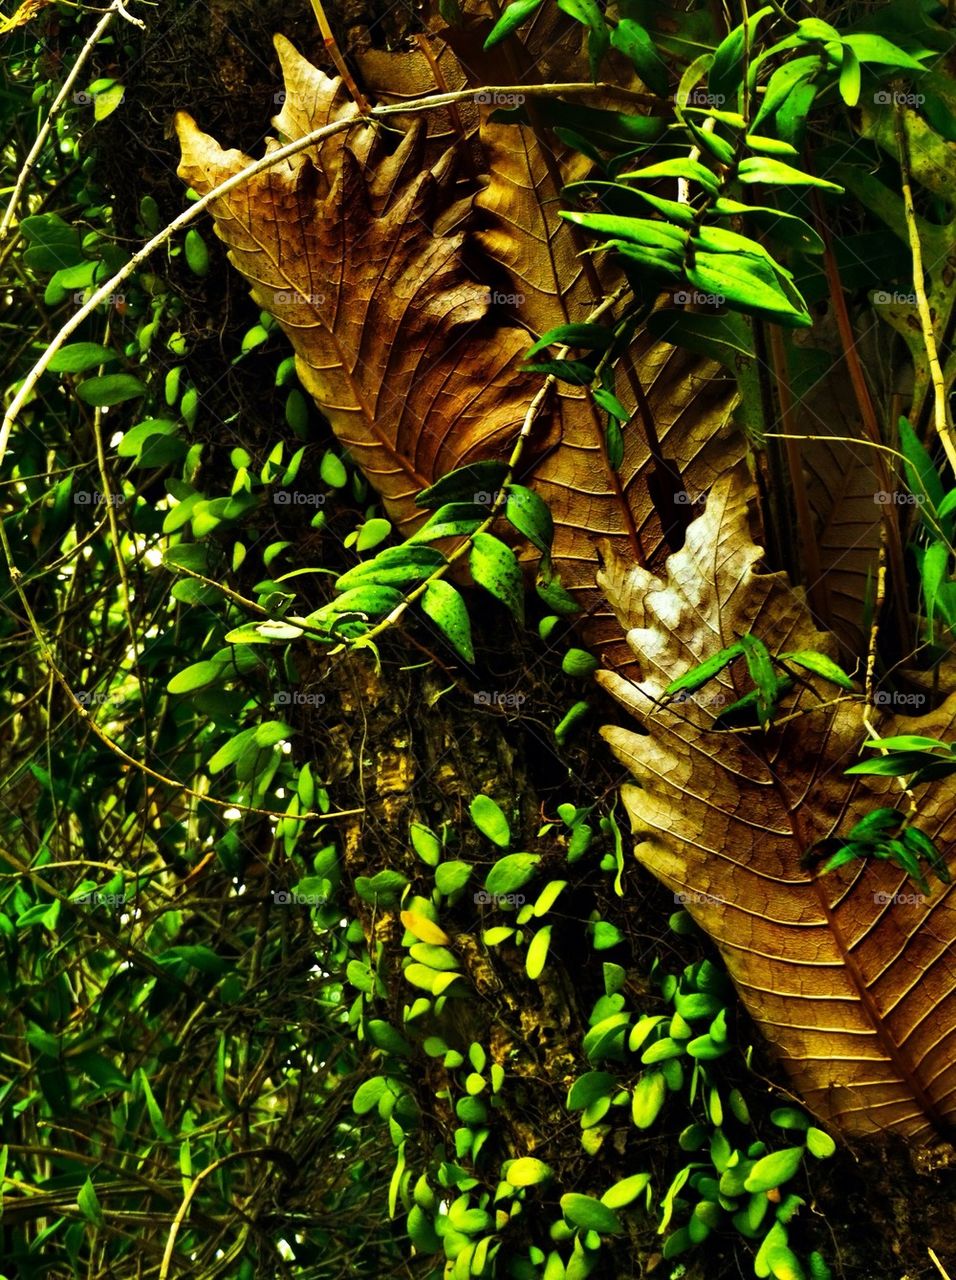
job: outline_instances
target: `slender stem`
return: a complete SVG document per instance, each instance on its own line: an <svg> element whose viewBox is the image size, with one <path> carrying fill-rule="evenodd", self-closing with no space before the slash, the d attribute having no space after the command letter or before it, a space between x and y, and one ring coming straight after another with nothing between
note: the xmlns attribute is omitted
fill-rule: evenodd
<svg viewBox="0 0 956 1280"><path fill-rule="evenodd" d="M903 127L901 105L897 103L895 109L895 126L901 171L901 181L904 209L913 263L913 283L921 325L924 345L934 392L934 422L936 433L945 452L951 468L956 476L956 441L949 416L946 384L939 357L932 315L925 289L921 242L913 200L908 146Z"/></svg>
<svg viewBox="0 0 956 1280"><path fill-rule="evenodd" d="M144 23L126 12L121 0L114 0L84 45L54 101L21 169L8 205L0 224L0 242L4 239L10 230L18 205L30 174L51 132L55 116L67 98L81 71L97 44L119 12L128 21L140 27L145 27Z"/></svg>

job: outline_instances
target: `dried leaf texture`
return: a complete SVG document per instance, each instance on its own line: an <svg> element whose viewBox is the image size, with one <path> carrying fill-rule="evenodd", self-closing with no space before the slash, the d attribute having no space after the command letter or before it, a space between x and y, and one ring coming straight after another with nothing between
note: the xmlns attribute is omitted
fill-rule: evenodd
<svg viewBox="0 0 956 1280"><path fill-rule="evenodd" d="M582 320L618 281L611 264L582 260L572 228L558 217L561 183L584 174L582 158L552 151L533 129L482 122L477 145L470 102L459 117L402 117L409 130L391 155L377 133L359 125L234 190L213 205L217 231L260 306L274 315L293 343L301 379L406 533L420 521L413 494L449 470L479 458L507 456L542 378L520 372L521 357L532 339L557 324ZM625 429L625 456L618 476L608 467L602 416L582 389L562 387L542 414L537 437L543 459L529 478L552 506L555 522L554 563L584 611L583 635L613 668L632 658L595 582L598 537L620 542L632 556L657 564L665 553L661 521L645 482L651 455L638 420ZM742 452L728 421L736 390L716 365L644 336L637 338L632 366L619 390L631 404L638 369L665 453L675 461L689 493L702 493ZM289 140L355 112L340 89L277 36L287 95L276 125ZM238 151L226 151L180 114L181 176L202 193L249 162ZM446 85L458 85L474 73L471 64L451 65L438 44L433 57L395 55L394 66L406 68L393 85L392 98L418 91L434 63ZM469 177L478 194L474 210L461 194ZM366 74L386 78L382 58L365 66ZM475 180L476 151L485 177Z"/></svg>
<svg viewBox="0 0 956 1280"><path fill-rule="evenodd" d="M935 884L926 902L902 871L884 862L855 863L821 878L803 866L802 856L818 839L843 832L875 806L896 806L902 797L896 779L844 777L865 737L861 700L833 702L835 687L813 678L779 713L791 717L762 733L736 734L711 729L718 708L741 695L727 672L682 703L659 704L667 684L749 631L779 651L808 648L835 655L835 638L815 630L801 593L791 590L785 575L757 572L762 553L748 531L749 487L738 472L717 484L681 551L669 557L663 579L611 557L602 582L621 619L642 674L633 684L608 671L600 682L641 720L645 733L607 727L603 735L638 782L624 791L640 862L677 894L696 921L716 941L744 1003L784 1065L797 1091L818 1115L852 1135L892 1130L925 1143L952 1132L956 1118L956 912L952 888ZM956 789L951 779L919 788L920 826L956 866ZM876 723L881 734L918 733L949 740L956 736L956 694L938 710L918 719L887 717Z"/></svg>
<svg viewBox="0 0 956 1280"><path fill-rule="evenodd" d="M364 128L331 136L319 149L264 172L214 203L215 226L237 268L249 279L256 304L274 315L294 345L300 378L382 497L391 515L409 531L422 519L413 496L438 476L479 457L501 456L509 450L541 379L515 371L527 341L518 329L499 324L491 313L489 290L464 263L462 233L453 229L464 213L456 186L460 151L452 146L431 162L425 123L417 123L389 155L378 133ZM286 100L277 126L291 140L355 111L345 104L340 85L309 66L280 36L277 41L286 81ZM183 114L177 121L183 156L179 174L203 193L250 162L237 151L224 152Z"/></svg>

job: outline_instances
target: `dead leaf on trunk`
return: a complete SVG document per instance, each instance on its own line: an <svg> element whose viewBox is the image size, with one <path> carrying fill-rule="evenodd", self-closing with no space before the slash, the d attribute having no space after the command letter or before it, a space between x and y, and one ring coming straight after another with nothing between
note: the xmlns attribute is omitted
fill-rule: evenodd
<svg viewBox="0 0 956 1280"><path fill-rule="evenodd" d="M389 514L406 534L425 518L413 502L416 493L450 470L479 459L507 456L542 378L519 369L526 349L548 327L583 319L619 280L609 262L598 269L580 258L572 227L558 217L561 182L586 172L580 157L545 153L531 128L481 122L480 143L484 172L474 210L460 195L475 158L473 139L452 144L447 118L438 120L439 146L424 118L417 118L392 154L379 133L359 125L253 179L212 205L217 229L259 306L273 314L295 347L299 376L384 501ZM638 419L626 429L624 457L618 475L608 466L602 415L582 388L561 386L540 418L538 466L525 476L551 505L555 521L554 566L583 609L582 635L613 667L632 660L596 583L596 538L609 538L654 564L666 553L663 526L647 486L652 457ZM630 404L638 366L665 455L673 458L684 498L703 493L743 451L729 421L736 389L716 364L644 335L639 336L620 391ZM277 126L290 141L330 121L357 114L340 89L277 36L287 94ZM183 113L176 122L183 151L180 175L202 194L250 161L236 151L224 151ZM428 63L416 64L414 85Z"/></svg>
<svg viewBox="0 0 956 1280"><path fill-rule="evenodd" d="M626 630L641 673L633 684L607 671L600 682L639 718L646 733L608 727L603 735L638 783L623 790L641 863L669 887L716 942L744 1002L809 1106L820 1116L854 1136L892 1129L913 1139L932 1142L956 1127L956 898L952 887L936 885L925 900L909 877L888 862L856 862L822 877L802 861L817 840L847 832L856 820L881 805L896 807L902 796L896 779L844 776L865 737L862 698L839 698L839 691L815 677L782 704L777 725L747 734L712 729L719 709L743 694L728 671L683 702L661 705L666 685L749 631L775 651L810 649L836 656L836 639L815 629L802 594L791 589L785 575L758 572L762 553L749 534L747 506L753 491L738 472L719 483L660 579L611 555L602 582ZM919 824L956 869L956 785L951 778L919 788ZM950 740L956 736L955 694L941 708L919 718L876 717L881 736L910 732Z"/></svg>

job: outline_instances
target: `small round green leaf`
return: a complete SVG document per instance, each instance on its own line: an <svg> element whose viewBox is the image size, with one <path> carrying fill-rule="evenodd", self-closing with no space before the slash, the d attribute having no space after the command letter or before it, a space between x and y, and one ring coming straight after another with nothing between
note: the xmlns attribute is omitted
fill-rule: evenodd
<svg viewBox="0 0 956 1280"><path fill-rule="evenodd" d="M594 1197L577 1193L567 1193L561 1197L560 1203L562 1212L568 1221L578 1227L604 1234L612 1234L622 1231L620 1220L614 1211Z"/></svg>
<svg viewBox="0 0 956 1280"><path fill-rule="evenodd" d="M473 822L480 832L500 847L505 848L509 845L511 838L510 827L504 813L495 801L486 795L478 795L473 800L469 808Z"/></svg>
<svg viewBox="0 0 956 1280"><path fill-rule="evenodd" d="M552 1178L553 1174L551 1168L545 1163L533 1157L522 1157L512 1161L507 1165L504 1176L509 1184L515 1187L526 1187L543 1183Z"/></svg>
<svg viewBox="0 0 956 1280"><path fill-rule="evenodd" d="M749 1192L766 1191L779 1187L795 1175L800 1166L803 1155L803 1147L791 1147L774 1152L757 1160L744 1184L744 1189Z"/></svg>

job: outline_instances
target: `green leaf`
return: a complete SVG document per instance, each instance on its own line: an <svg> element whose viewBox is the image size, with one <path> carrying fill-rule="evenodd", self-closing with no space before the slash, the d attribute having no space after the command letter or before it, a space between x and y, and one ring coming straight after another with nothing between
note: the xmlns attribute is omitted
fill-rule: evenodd
<svg viewBox="0 0 956 1280"><path fill-rule="evenodd" d="M665 691L668 696L684 690L695 691L699 689L743 653L743 643L736 641L669 684Z"/></svg>
<svg viewBox="0 0 956 1280"><path fill-rule="evenodd" d="M738 167L738 180L745 184L763 183L769 185L810 186L833 191L841 195L845 189L839 185L804 172L773 158L757 157L748 157L741 161Z"/></svg>
<svg viewBox="0 0 956 1280"><path fill-rule="evenodd" d="M147 392L144 384L129 374L111 374L91 377L85 380L76 387L76 395L86 403L98 407L111 406L143 396Z"/></svg>
<svg viewBox="0 0 956 1280"><path fill-rule="evenodd" d="M800 1166L803 1155L803 1147L791 1147L774 1152L757 1160L744 1183L744 1189L749 1192L765 1192L781 1186L796 1174Z"/></svg>
<svg viewBox="0 0 956 1280"><path fill-rule="evenodd" d="M390 521L384 518L376 517L365 522L358 528L358 535L355 546L359 553L373 548L381 543L391 532L392 527Z"/></svg>
<svg viewBox="0 0 956 1280"><path fill-rule="evenodd" d="M552 376L573 386L588 386L594 381L594 369L591 364L581 360L556 359L554 360L534 362L523 365L523 370Z"/></svg>
<svg viewBox="0 0 956 1280"><path fill-rule="evenodd" d="M579 323L559 325L545 332L525 354L525 361L552 345L560 345L590 350L605 351L611 344L613 336L610 331L596 324Z"/></svg>
<svg viewBox="0 0 956 1280"><path fill-rule="evenodd" d="M750 132L746 138L746 144L752 150L762 154L775 155L799 155L797 149L788 142L781 139L761 136Z"/></svg>
<svg viewBox="0 0 956 1280"><path fill-rule="evenodd" d="M348 482L348 473L341 459L329 449L323 456L320 466L320 476L323 482L331 488L340 489L345 487Z"/></svg>
<svg viewBox="0 0 956 1280"><path fill-rule="evenodd" d="M561 1197L560 1204L562 1212L567 1220L582 1229L595 1231L601 1234L612 1234L622 1231L622 1226L619 1219L612 1209L593 1197L577 1193L567 1193Z"/></svg>
<svg viewBox="0 0 956 1280"><path fill-rule="evenodd" d="M397 587L403 587L421 581L446 562L445 557L434 547L407 545L386 549L372 559L358 564L337 579L335 585L337 590L344 591L359 585L372 583Z"/></svg>
<svg viewBox="0 0 956 1280"><path fill-rule="evenodd" d="M217 750L209 760L206 766L210 773L214 774L234 763L242 756L246 749L254 745L255 728L250 728L240 732L232 737Z"/></svg>
<svg viewBox="0 0 956 1280"><path fill-rule="evenodd" d="M807 1131L809 1125L809 1120L805 1113L794 1108L777 1108L771 1114L771 1121L779 1127L789 1130Z"/></svg>
<svg viewBox="0 0 956 1280"><path fill-rule="evenodd" d="M609 33L601 10L594 0L557 0L558 8L589 29L588 48L589 68L592 81L597 81L600 64L609 45Z"/></svg>
<svg viewBox="0 0 956 1280"><path fill-rule="evenodd" d="M450 896L464 887L471 875L473 869L466 863L459 860L454 860L438 864L435 873L435 886L443 896Z"/></svg>
<svg viewBox="0 0 956 1280"><path fill-rule="evenodd" d="M485 881L485 888L488 893L495 896L503 896L513 893L533 878L541 855L524 852L507 855L496 862L487 875Z"/></svg>
<svg viewBox="0 0 956 1280"><path fill-rule="evenodd" d="M78 373L97 366L110 363L120 358L116 351L91 342L79 342L62 346L52 357L47 367L50 372Z"/></svg>
<svg viewBox="0 0 956 1280"><path fill-rule="evenodd" d="M526 1187L540 1184L550 1180L553 1176L553 1172L549 1165L533 1157L522 1157L510 1161L503 1171L504 1177L511 1186L518 1187Z"/></svg>
<svg viewBox="0 0 956 1280"><path fill-rule="evenodd" d="M555 728L555 738L559 745L564 745L577 725L589 714L590 708L589 703L584 700L578 700L568 711Z"/></svg>
<svg viewBox="0 0 956 1280"><path fill-rule="evenodd" d="M563 672L574 678L589 678L600 664L593 655L584 650L572 648L563 657L561 667Z"/></svg>
<svg viewBox="0 0 956 1280"><path fill-rule="evenodd" d="M683 228L670 226L660 221L607 214L569 212L562 210L559 216L596 235L608 236L665 251L679 259L684 251L689 233Z"/></svg>
<svg viewBox="0 0 956 1280"><path fill-rule="evenodd" d="M410 837L414 850L426 865L434 867L438 865L441 854L441 843L433 831L426 825L413 821L410 825Z"/></svg>
<svg viewBox="0 0 956 1280"><path fill-rule="evenodd" d="M493 799L486 795L478 795L472 800L469 809L472 820L479 831L499 847L507 848L511 839L510 827L503 811Z"/></svg>
<svg viewBox="0 0 956 1280"><path fill-rule="evenodd" d="M524 595L522 572L513 551L499 539L487 533L475 533L469 559L469 566L475 581L506 606L519 623L524 622Z"/></svg>
<svg viewBox="0 0 956 1280"><path fill-rule="evenodd" d="M660 56L648 32L637 22L628 18L621 18L611 33L611 45L630 60L641 79L652 91L662 96L667 93L669 80L667 65Z"/></svg>
<svg viewBox="0 0 956 1280"><path fill-rule="evenodd" d="M506 8L486 39L483 46L485 50L491 49L524 23L531 14L540 6L542 0L513 0Z"/></svg>
<svg viewBox="0 0 956 1280"><path fill-rule="evenodd" d="M475 662L470 623L466 605L459 592L445 580L437 580L429 583L421 599L421 610L436 625L455 651L468 663Z"/></svg>
<svg viewBox="0 0 956 1280"><path fill-rule="evenodd" d="M818 55L796 59L785 64L774 72L769 81L759 109L751 125L751 130L756 130L765 119L779 111L799 87L809 82L823 70L825 60Z"/></svg>
<svg viewBox="0 0 956 1280"><path fill-rule="evenodd" d="M210 266L210 257L208 249L200 233L194 228L190 228L185 235L184 252L188 267L195 276L202 278L208 274Z"/></svg>
<svg viewBox="0 0 956 1280"><path fill-rule="evenodd" d="M165 1143L173 1141L173 1135L166 1123L161 1109L155 1097L145 1070L140 1067L134 1074L134 1078L143 1096L152 1127L158 1138Z"/></svg>
<svg viewBox="0 0 956 1280"><path fill-rule="evenodd" d="M497 492L510 470L505 462L485 461L467 465L450 473L417 495L416 504L423 508L438 508L444 504L462 501L470 503L484 500L475 498L476 493L487 495Z"/></svg>
<svg viewBox="0 0 956 1280"><path fill-rule="evenodd" d="M836 1144L830 1135L811 1125L807 1130L806 1139L807 1149L816 1157L822 1159L832 1156L836 1150Z"/></svg>
<svg viewBox="0 0 956 1280"><path fill-rule="evenodd" d="M743 65L745 50L749 44L752 49L754 35L763 18L773 11L773 6L766 6L748 18L746 22L730 31L714 52L708 78L708 90L720 101L726 98L732 98L743 78Z"/></svg>
<svg viewBox="0 0 956 1280"><path fill-rule="evenodd" d="M352 1103L353 1112L358 1115L365 1115L373 1109L388 1090L387 1077L377 1076L363 1082L358 1088L353 1096Z"/></svg>
<svg viewBox="0 0 956 1280"><path fill-rule="evenodd" d="M579 1077L569 1089L566 1105L568 1110L573 1111L584 1110L598 1100L616 1091L617 1085L617 1077L608 1072L600 1071L590 1071Z"/></svg>
<svg viewBox="0 0 956 1280"><path fill-rule="evenodd" d="M666 1098L667 1088L664 1076L661 1070L643 1074L634 1089L632 1100L632 1119L636 1127L643 1130L650 1128L662 1109Z"/></svg>
<svg viewBox="0 0 956 1280"><path fill-rule="evenodd" d="M647 1187L650 1183L651 1175L647 1173L638 1173L625 1178L618 1181L602 1195L601 1200L603 1204L612 1209L622 1208L632 1203Z"/></svg>
<svg viewBox="0 0 956 1280"><path fill-rule="evenodd" d="M632 169L627 173L618 174L623 179L628 178L633 182L657 182L661 178L683 178L699 183L710 196L715 196L720 189L716 174L698 160L692 160L674 156L674 160L661 160L656 164L645 165L645 169Z"/></svg>
<svg viewBox="0 0 956 1280"><path fill-rule="evenodd" d="M740 250L724 253L696 252L693 266L686 268L687 280L702 291L722 296L729 305L760 314L790 327L807 327L813 323L805 305L776 264L753 257L738 257Z"/></svg>
<svg viewBox="0 0 956 1280"><path fill-rule="evenodd" d="M851 49L860 63L875 63L921 72L925 70L921 63L894 44L880 35L868 34L856 34L840 37L844 46Z"/></svg>
<svg viewBox="0 0 956 1280"><path fill-rule="evenodd" d="M77 1205L82 1216L88 1221L95 1225L102 1225L103 1221L102 1210L91 1179L88 1175L77 1195Z"/></svg>
<svg viewBox="0 0 956 1280"><path fill-rule="evenodd" d="M219 682L222 678L226 669L224 664L210 660L205 660L189 666L172 677L167 685L168 691L173 694L184 694L207 688Z"/></svg>
<svg viewBox="0 0 956 1280"><path fill-rule="evenodd" d="M510 485L505 510L506 517L517 530L521 533L537 548L544 553L549 550L553 536L553 520L548 506L539 495L532 490L519 485Z"/></svg>
<svg viewBox="0 0 956 1280"><path fill-rule="evenodd" d="M445 504L438 508L423 526L408 539L409 543L432 541L447 537L456 537L472 534L488 516L488 509L473 502Z"/></svg>
<svg viewBox="0 0 956 1280"><path fill-rule="evenodd" d="M123 457L142 457L149 441L161 437L167 437L176 433L179 425L173 420L152 418L143 421L125 433L117 448L118 456Z"/></svg>
<svg viewBox="0 0 956 1280"><path fill-rule="evenodd" d="M898 418L901 450L904 456L904 466L909 490L915 496L928 499L934 509L939 510L945 498L943 486L937 470L928 452L919 439L905 416Z"/></svg>
<svg viewBox="0 0 956 1280"><path fill-rule="evenodd" d="M544 970L548 953L552 931L552 925L546 925L537 930L528 947L525 966L527 976L532 980L537 980Z"/></svg>
<svg viewBox="0 0 956 1280"><path fill-rule="evenodd" d="M777 656L777 662L790 662L812 672L851 692L854 688L853 682L839 666L836 662L825 655L814 651L801 650L782 653Z"/></svg>
<svg viewBox="0 0 956 1280"><path fill-rule="evenodd" d="M788 248L814 254L822 254L824 250L823 240L815 230L803 219L793 214L784 213L769 206L754 206L727 198L720 198L714 202L711 212L717 215L731 217L744 216L751 220L758 229L768 236L775 239Z"/></svg>
<svg viewBox="0 0 956 1280"><path fill-rule="evenodd" d="M847 106L854 107L858 104L861 90L861 65L859 59L850 47L843 46L843 57L839 78L839 89L841 97Z"/></svg>

